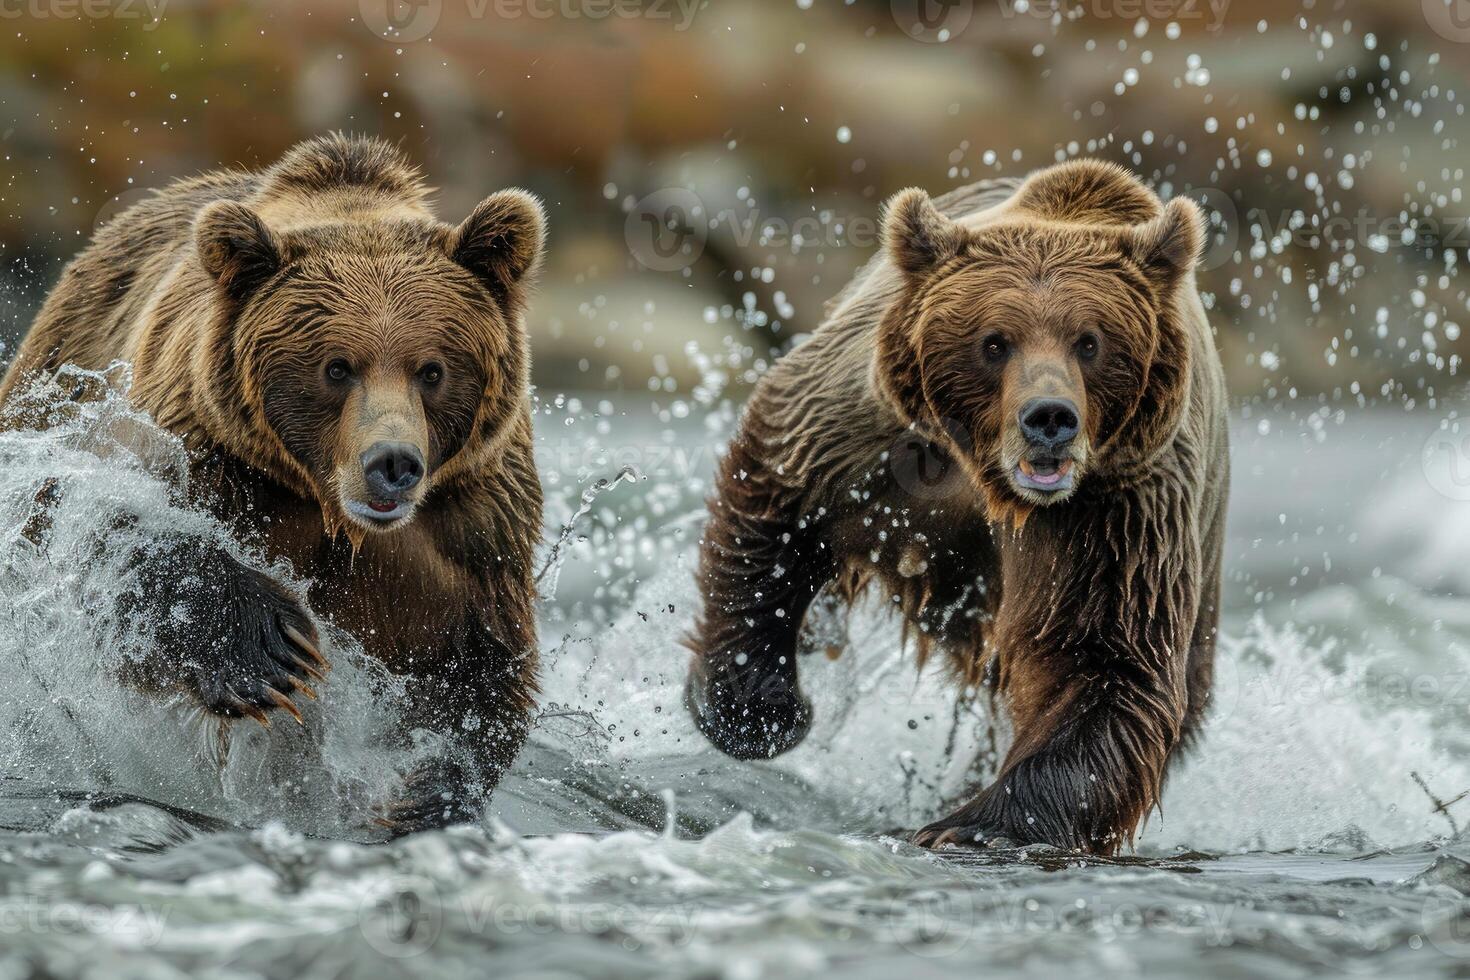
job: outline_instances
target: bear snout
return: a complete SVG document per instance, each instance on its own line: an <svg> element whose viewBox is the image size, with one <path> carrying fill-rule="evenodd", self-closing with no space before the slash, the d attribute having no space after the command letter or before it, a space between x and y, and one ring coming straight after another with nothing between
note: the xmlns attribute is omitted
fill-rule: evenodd
<svg viewBox="0 0 1470 980"><path fill-rule="evenodd" d="M1077 482L1077 469L1086 453L1085 439L1081 439L1082 421L1076 402L1064 397L1049 396L1028 398L1016 414L1016 430L1021 438L1012 442L1015 461L1011 469L1010 482L1031 503L1050 503L1065 499Z"/></svg>
<svg viewBox="0 0 1470 980"><path fill-rule="evenodd" d="M422 452L414 444L403 442L378 442L361 454L360 460L366 485L375 498L386 500L396 500L413 490L422 480L425 470Z"/></svg>
<svg viewBox="0 0 1470 980"><path fill-rule="evenodd" d="M422 450L413 443L400 441L377 441L359 456L361 480L358 490L344 489L344 505L348 513L378 527L399 523L399 518L405 518L414 510L416 493L422 486L426 475L426 466Z"/></svg>
<svg viewBox="0 0 1470 980"><path fill-rule="evenodd" d="M1063 448L1077 436L1080 426L1078 409L1071 400L1059 398L1033 398L1026 403L1019 412L1019 424L1023 435L1031 447L1053 451Z"/></svg>

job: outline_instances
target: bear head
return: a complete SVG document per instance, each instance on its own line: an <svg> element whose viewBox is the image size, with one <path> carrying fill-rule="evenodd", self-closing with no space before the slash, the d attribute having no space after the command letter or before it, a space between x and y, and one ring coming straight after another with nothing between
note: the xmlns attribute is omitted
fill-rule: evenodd
<svg viewBox="0 0 1470 980"><path fill-rule="evenodd" d="M1199 213L1190 200L1177 198L1166 206L1121 169L1091 163L1088 169L1056 167L1022 186L1011 205L985 222L964 224L943 216L924 191L910 188L891 199L883 221L884 247L902 282L880 325L875 369L879 387L905 421L946 449L981 493L990 519L1023 522L1033 509L1067 502L1086 481L1125 476L1161 449L1176 431L1187 400L1191 346L1181 308L1203 240Z"/></svg>
<svg viewBox="0 0 1470 980"><path fill-rule="evenodd" d="M194 246L199 266L215 287L211 332L196 355L207 428L224 449L320 504L328 533L345 532L355 545L373 533L389 533L407 524L434 489L492 460L502 437L521 421L530 374L523 318L527 290L543 249L544 217L536 198L515 189L490 195L456 226L441 223L416 206L290 222L268 203L221 201L205 207L194 222Z"/></svg>

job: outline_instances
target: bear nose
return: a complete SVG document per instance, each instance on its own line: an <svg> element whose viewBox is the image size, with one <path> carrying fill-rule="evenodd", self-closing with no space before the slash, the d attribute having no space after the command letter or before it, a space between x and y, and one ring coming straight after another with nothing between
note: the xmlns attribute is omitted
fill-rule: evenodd
<svg viewBox="0 0 1470 980"><path fill-rule="evenodd" d="M1060 447L1075 438L1078 432L1079 422L1076 406L1070 400L1037 398L1029 401L1023 406L1019 414L1019 421L1023 436L1032 444L1052 448Z"/></svg>
<svg viewBox="0 0 1470 980"><path fill-rule="evenodd" d="M422 455L418 448L411 443L397 442L378 442L361 454L360 459L367 485L371 492L382 497L394 497L411 491L422 479L425 467Z"/></svg>

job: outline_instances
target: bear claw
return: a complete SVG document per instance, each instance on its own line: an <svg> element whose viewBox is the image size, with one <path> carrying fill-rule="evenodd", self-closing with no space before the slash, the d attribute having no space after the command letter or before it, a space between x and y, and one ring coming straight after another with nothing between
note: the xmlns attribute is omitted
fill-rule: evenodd
<svg viewBox="0 0 1470 980"><path fill-rule="evenodd" d="M269 717L264 711L239 697L232 695L229 701L229 706L241 716L251 718L267 729L271 728Z"/></svg>
<svg viewBox="0 0 1470 980"><path fill-rule="evenodd" d="M950 826L930 825L915 832L910 840L917 846L932 850L948 846L987 849L1004 849L1017 847L1016 843L998 832L975 825L960 825Z"/></svg>
<svg viewBox="0 0 1470 980"><path fill-rule="evenodd" d="M442 758L430 762L405 777L401 795L374 807L371 823L390 832L395 838L426 830L438 829L455 824L478 822L482 814L481 795L472 785L471 774L454 762Z"/></svg>
<svg viewBox="0 0 1470 980"><path fill-rule="evenodd" d="M299 630L288 622L281 622L282 632L295 644L300 648L321 668L330 671L331 665L321 654L314 643L310 640ZM323 680L326 678L318 676Z"/></svg>
<svg viewBox="0 0 1470 980"><path fill-rule="evenodd" d="M298 725L304 726L304 719L299 709L295 706L290 697L273 687L267 687L266 692L267 696L280 708L292 716Z"/></svg>
<svg viewBox="0 0 1470 980"><path fill-rule="evenodd" d="M146 651L130 663L126 673L146 688L182 690L200 703L206 711L228 718L248 717L269 728L268 712L279 709L304 726L302 711L293 701L294 693L317 699L309 680L325 681L329 664L319 651L317 631L301 599L267 575L245 565L222 548L193 549L187 541L164 540L143 553L137 564L137 585L124 597L123 618L152 626Z"/></svg>
<svg viewBox="0 0 1470 980"><path fill-rule="evenodd" d="M318 681L324 682L328 679L324 673L301 657L292 655L292 659L296 666L309 676Z"/></svg>
<svg viewBox="0 0 1470 980"><path fill-rule="evenodd" d="M318 701L318 695L314 689L309 684L294 676L288 675L286 679L298 693L300 693L312 701Z"/></svg>

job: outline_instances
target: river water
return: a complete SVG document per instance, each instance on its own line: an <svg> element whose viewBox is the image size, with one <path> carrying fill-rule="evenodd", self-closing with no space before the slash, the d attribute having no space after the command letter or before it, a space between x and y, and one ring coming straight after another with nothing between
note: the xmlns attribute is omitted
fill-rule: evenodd
<svg viewBox="0 0 1470 980"><path fill-rule="evenodd" d="M802 747L772 763L737 763L710 749L681 709L684 633L696 599L690 572L704 490L729 413L700 418L640 399L549 401L537 418L551 508L547 538L571 523L543 582L544 711L533 740L477 825L381 844L361 816L413 759L389 740L399 695L344 633L326 637L336 669L302 729L237 725L226 733L180 705L154 703L117 686L109 671L140 627L107 615L129 575L123 555L165 525L223 535L208 518L180 507L161 476L175 449L117 400L69 408L69 421L46 432L0 436L0 659L7 671L0 711L0 973L94 976L560 976L1011 975L1295 976L1313 972L1466 976L1470 964L1470 800L1450 802L1470 785L1470 562L1470 471L1458 432L1438 428L1447 406L1391 414L1312 405L1237 412L1218 704L1199 749L1176 770L1133 855L1103 862L1045 851L930 854L904 839L987 771L1004 739L981 705L961 703L939 675L917 675L894 622L875 603L851 614L844 656L803 662L818 721ZM35 490L50 477L66 488L44 554L20 536ZM112 518L121 508L139 518L124 530Z"/></svg>

